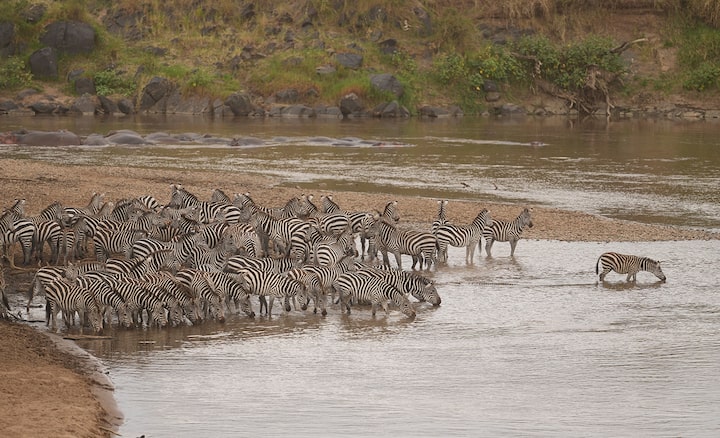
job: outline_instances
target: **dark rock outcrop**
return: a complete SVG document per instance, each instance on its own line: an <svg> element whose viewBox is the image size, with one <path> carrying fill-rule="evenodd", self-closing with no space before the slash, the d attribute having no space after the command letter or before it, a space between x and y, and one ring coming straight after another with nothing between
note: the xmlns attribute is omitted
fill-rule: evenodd
<svg viewBox="0 0 720 438"><path fill-rule="evenodd" d="M14 23L5 21L1 21L0 24L0 57L5 57L12 56L15 52L15 45L14 41L15 37L15 28Z"/></svg>
<svg viewBox="0 0 720 438"><path fill-rule="evenodd" d="M94 29L89 24L76 21L57 21L49 25L45 28L45 32L40 38L40 42L45 45L55 48L58 52L71 54L88 53L92 52L95 47L95 41L96 35Z"/></svg>
<svg viewBox="0 0 720 438"><path fill-rule="evenodd" d="M167 100L175 89L175 87L168 79L159 77L153 77L142 90L140 97L139 111L146 112L165 113L166 111Z"/></svg>
<svg viewBox="0 0 720 438"><path fill-rule="evenodd" d="M404 92L404 88L400 81L392 74L385 73L383 74L375 74L370 77L370 81L372 86L383 92L389 92L393 94L398 98L402 96Z"/></svg>
<svg viewBox="0 0 720 438"><path fill-rule="evenodd" d="M51 47L44 47L39 49L32 54L29 59L29 64L32 75L39 79L58 79L58 58L56 50Z"/></svg>

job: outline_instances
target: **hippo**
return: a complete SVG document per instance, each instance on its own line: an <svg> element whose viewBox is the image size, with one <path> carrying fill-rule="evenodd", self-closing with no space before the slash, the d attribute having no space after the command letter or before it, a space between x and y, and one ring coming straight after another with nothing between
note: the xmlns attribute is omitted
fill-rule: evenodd
<svg viewBox="0 0 720 438"><path fill-rule="evenodd" d="M59 146L82 145L83 143L81 139L77 134L63 130L57 131L21 131L14 133L17 145L38 146Z"/></svg>

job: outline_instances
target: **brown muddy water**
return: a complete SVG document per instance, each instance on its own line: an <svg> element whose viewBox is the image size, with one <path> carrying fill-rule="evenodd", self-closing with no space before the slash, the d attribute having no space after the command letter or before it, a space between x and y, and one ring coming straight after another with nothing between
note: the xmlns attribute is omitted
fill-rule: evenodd
<svg viewBox="0 0 720 438"><path fill-rule="evenodd" d="M156 330L114 331L112 340L78 341L106 365L125 421L119 432L124 436L169 437L314 436L716 436L720 428L720 297L718 293L720 248L717 241L646 242L629 243L522 240L511 259L508 244L495 243L492 259L477 253L473 265L465 265L464 251L451 249L449 263L429 271L444 302L439 307L417 304L417 317L412 322L396 311L372 317L368 308L357 308L345 316L333 305L325 317L298 311L266 317L231 316L225 323ZM2 119L2 131L21 127L45 130L64 128L82 135L126 128L142 132L198 132L226 138L244 137L252 146L202 145L160 145L139 147L2 148L0 155L16 158L29 157L95 165L155 166L275 174L291 185L397 194L538 204L649 223L675 224L713 230L720 229L718 124L710 122L633 121L572 123L563 119L474 119L424 121L218 120L159 118L91 120L53 118L48 120ZM667 283L643 271L631 285L614 272L598 285L594 267L600 253L611 250L662 259Z"/></svg>

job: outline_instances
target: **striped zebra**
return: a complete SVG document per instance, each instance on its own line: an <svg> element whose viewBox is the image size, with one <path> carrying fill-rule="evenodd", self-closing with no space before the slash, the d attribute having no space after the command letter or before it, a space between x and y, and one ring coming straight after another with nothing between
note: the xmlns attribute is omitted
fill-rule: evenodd
<svg viewBox="0 0 720 438"><path fill-rule="evenodd" d="M23 264L27 265L30 263L33 245L37 231L36 227L30 220L19 218L18 213L11 210L6 210L0 217L0 238L2 241L3 253L10 263L11 267L15 268L14 256L12 250L13 243L20 243L23 254Z"/></svg>
<svg viewBox="0 0 720 438"><path fill-rule="evenodd" d="M36 232L34 238L32 252L41 263L44 262L44 247L46 242L51 250L50 262L54 264L58 262L59 253L63 230L62 225L63 207L57 200L49 205L36 216L26 216L22 213L22 218L30 221L36 226ZM20 211L22 211L24 203L20 207Z"/></svg>
<svg viewBox="0 0 720 438"><path fill-rule="evenodd" d="M57 324L56 319L58 311L62 311L65 325L68 328L74 324L74 316L76 312L80 315L80 329L82 331L86 321L89 322L95 333L100 333L102 330L102 319L99 305L91 292L77 284L71 284L62 279L58 279L45 285L46 309L46 325L49 325L53 331L57 331Z"/></svg>
<svg viewBox="0 0 720 438"><path fill-rule="evenodd" d="M402 265L401 254L406 254L412 256L413 261L412 268L419 264L419 269L422 269L424 264L428 270L432 263L436 262L436 257L438 245L436 237L432 233L409 230L398 230L395 225L383 217L374 217L375 221L372 227L371 235L374 242L374 249L370 252L372 256L379 249L383 256L383 263L389 268L390 264L388 253L394 254L398 269L402 269Z"/></svg>
<svg viewBox="0 0 720 438"><path fill-rule="evenodd" d="M342 210L338 204L334 202L332 195L321 196L321 204L320 211L324 213L345 213L349 221L352 234L360 237L361 250L359 255L364 259L366 252L366 244L368 237L368 231L373 222L372 218L373 218L372 212L364 211L351 212ZM388 213L392 215L392 210Z"/></svg>
<svg viewBox="0 0 720 438"><path fill-rule="evenodd" d="M96 216L106 202L104 202L105 194L103 193L93 193L87 207L65 207L63 211L63 225L66 227L72 226L77 219L81 216Z"/></svg>
<svg viewBox="0 0 720 438"><path fill-rule="evenodd" d="M93 240L95 249L95 256L98 261L104 261L114 254L123 254L127 256L130 252L133 245L136 241L147 236L147 231L140 229L134 229L118 231L102 228L97 231Z"/></svg>
<svg viewBox="0 0 720 438"><path fill-rule="evenodd" d="M122 296L114 290L109 282L104 277L113 275L105 272L96 271L92 271L78 277L75 282L92 293L100 308L104 326L112 324L112 313L116 314L118 324L127 328L131 327L133 323L131 313Z"/></svg>
<svg viewBox="0 0 720 438"><path fill-rule="evenodd" d="M441 226L449 223L446 217L446 211L448 200L437 200L438 206L438 212L436 218L433 222L431 226L431 233L436 234L438 228Z"/></svg>
<svg viewBox="0 0 720 438"><path fill-rule="evenodd" d="M443 262L447 262L448 254L448 246L461 247L466 247L466 263L472 263L474 258L475 246L480 247L483 233L486 227L493 222L487 209L483 209L473 220L469 225L455 225L447 222L437 228L433 234L436 236L438 243L438 259Z"/></svg>
<svg viewBox="0 0 720 438"><path fill-rule="evenodd" d="M612 270L620 274L627 274L626 282L636 281L636 276L639 271L646 271L652 273L662 282L666 282L666 277L661 269L660 262L646 257L631 255L621 254L613 252L606 252L599 257L596 266L596 274L599 274L600 281L604 281L605 276ZM602 266L602 272L599 271Z"/></svg>
<svg viewBox="0 0 720 438"><path fill-rule="evenodd" d="M412 305L406 296L390 284L378 278L371 276L354 273L346 273L339 276L333 284L333 288L339 293L341 310L349 314L351 312L350 305L350 301L361 302L370 302L371 306L372 316L376 315L377 305L381 306L387 315L389 314L389 302L398 307L401 312L410 318L415 318L416 314Z"/></svg>
<svg viewBox="0 0 720 438"><path fill-rule="evenodd" d="M275 298L283 299L285 312L289 312L291 309L287 299L305 293L305 285L301 282L284 275L252 268L240 269L239 277L244 289L249 293L260 297L260 314L263 315L263 304L265 307L267 317L272 316L272 307ZM265 302L265 297L269 297L269 301Z"/></svg>
<svg viewBox="0 0 720 438"><path fill-rule="evenodd" d="M222 243L213 248L209 248L204 242L196 246L185 261L184 265L191 268L203 269L210 271L223 269L230 257L235 256L237 249L232 239L223 239Z"/></svg>
<svg viewBox="0 0 720 438"><path fill-rule="evenodd" d="M144 284L134 279L127 278L120 276L109 277L108 281L114 289L121 295L133 317L133 322L141 328L143 325L143 312L147 312L147 327L164 327L168 324L168 320L164 303Z"/></svg>
<svg viewBox="0 0 720 438"><path fill-rule="evenodd" d="M294 260L286 258L279 259L269 258L268 257L260 258L249 256L236 255L229 258L222 270L228 273L238 273L242 270L248 268L262 270L272 272L279 274L299 266Z"/></svg>
<svg viewBox="0 0 720 438"><path fill-rule="evenodd" d="M504 242L510 242L511 248L511 257L514 256L516 246L521 237L522 233L526 227L533 227L530 210L526 208L512 221L494 220L489 223L483 232L483 237L486 239L485 248L488 258L491 256L491 249L495 241Z"/></svg>
<svg viewBox="0 0 720 438"><path fill-rule="evenodd" d="M230 310L230 302L234 303L235 312L241 311L245 313L248 317L253 318L255 315L250 302L250 295L242 286L241 281L232 275L224 272L206 272L205 275L209 285L218 293L225 296L226 304Z"/></svg>
<svg viewBox="0 0 720 438"><path fill-rule="evenodd" d="M10 315L10 305L7 298L6 293L6 289L7 285L4 274L4 268L0 265L0 318L5 319Z"/></svg>
<svg viewBox="0 0 720 438"><path fill-rule="evenodd" d="M187 317L192 324L195 324L202 319L200 304L194 297L187 288L183 287L174 275L166 271L160 271L144 275L141 280L152 284L160 288L163 294L169 294L171 297L165 297L165 302L170 302L172 306L177 306L181 315L170 315L170 318L174 325L179 325L182 319L182 315Z"/></svg>
<svg viewBox="0 0 720 438"><path fill-rule="evenodd" d="M171 197L168 207L182 208L190 206L196 207L199 213L199 221L206 224L217 221L219 215L221 215L225 223L237 223L242 215L242 210L232 204L228 204L223 202L213 202L201 201L196 196L185 189L180 185L171 185Z"/></svg>
<svg viewBox="0 0 720 438"><path fill-rule="evenodd" d="M175 276L179 283L185 287L199 304L201 318L205 318L209 317L221 322L225 322L225 309L227 306L226 299L228 298L215 288L212 279L208 277L207 272L201 270L184 268L178 271Z"/></svg>
<svg viewBox="0 0 720 438"><path fill-rule="evenodd" d="M91 271L100 270L105 270L105 265L97 262L84 262L77 264L69 263L68 266L45 266L38 269L34 275L27 293L27 304L26 309L28 312L31 304L35 296L44 295L45 291L45 285L62 278L72 282L81 275Z"/></svg>
<svg viewBox="0 0 720 438"><path fill-rule="evenodd" d="M411 295L420 302L426 302L438 307L441 303L441 299L433 281L428 278L414 272L391 269L382 269L367 267L356 271L358 274L370 276L380 279L390 284L406 295Z"/></svg>

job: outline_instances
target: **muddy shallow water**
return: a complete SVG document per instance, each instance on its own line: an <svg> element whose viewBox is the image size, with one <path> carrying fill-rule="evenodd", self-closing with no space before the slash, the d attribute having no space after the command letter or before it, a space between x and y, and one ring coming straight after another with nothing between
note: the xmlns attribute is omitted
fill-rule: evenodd
<svg viewBox="0 0 720 438"><path fill-rule="evenodd" d="M116 331L112 341L79 341L108 366L125 422L120 431L125 436L196 436L200 432L216 437L247 434L307 436L345 435L350 436L465 436L479 433L485 436L713 436L719 428L720 385L716 378L720 369L720 340L717 335L720 310L720 296L716 292L716 262L720 257L717 241L606 244L523 240L514 258L509 258L509 247L496 244L493 257L477 256L473 265L464 264L464 251L451 249L449 264L431 272L443 301L440 307L418 304L416 320L410 321L397 311L372 317L368 308L355 307L350 315L342 315L334 305L325 318L300 311L252 319L236 314L225 323L154 331ZM640 273L636 284L628 284L622 275L610 273L605 283L597 284L594 269L597 256L608 249L662 258L668 281L660 284L650 273Z"/></svg>
<svg viewBox="0 0 720 438"><path fill-rule="evenodd" d="M326 317L295 311L285 315L277 308L273 318L233 316L226 322L159 330L114 331L112 340L77 341L107 365L125 421L119 432L124 436L189 437L201 434L214 437L254 435L330 436L714 436L720 427L720 339L717 335L720 312L717 265L720 249L717 241L612 243L522 240L513 259L507 243L495 243L492 258L476 254L473 266L464 264L464 251L451 248L449 264L430 271L443 301L440 307L418 304L416 320L409 321L397 311L372 317L368 308L358 308L344 316L335 305ZM276 175L283 184L324 191L341 190L533 204L581 211L634 221L720 230L720 156L717 152L718 125L710 123L687 124L664 121L591 122L583 124L554 120L457 120L382 122L273 121L216 121L204 125L196 119L122 121L60 126L57 118L35 129L70 129L82 135L127 127L142 132L212 132L215 136L257 138L263 143L251 147L167 145L128 147L2 148L1 156L93 165L135 166ZM594 269L599 254L611 250L662 259L667 283L643 271L633 285L617 274L609 274L605 283L597 284Z"/></svg>

